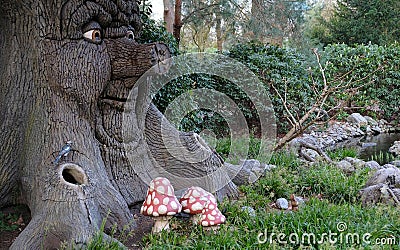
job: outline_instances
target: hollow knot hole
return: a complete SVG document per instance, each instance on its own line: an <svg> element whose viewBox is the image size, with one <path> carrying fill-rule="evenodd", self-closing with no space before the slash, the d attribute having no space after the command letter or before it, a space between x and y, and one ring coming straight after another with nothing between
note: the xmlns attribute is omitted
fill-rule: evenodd
<svg viewBox="0 0 400 250"><path fill-rule="evenodd" d="M88 183L86 174L82 168L76 165L66 165L62 170L62 177L64 181L70 184L77 185L81 185L86 184Z"/></svg>

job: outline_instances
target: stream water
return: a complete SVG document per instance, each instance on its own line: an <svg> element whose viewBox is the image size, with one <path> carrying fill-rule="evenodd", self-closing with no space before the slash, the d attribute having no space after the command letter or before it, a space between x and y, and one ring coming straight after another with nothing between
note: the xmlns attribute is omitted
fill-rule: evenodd
<svg viewBox="0 0 400 250"><path fill-rule="evenodd" d="M390 156L391 155L388 151L395 141L400 141L400 133L386 133L373 136L369 136L364 138L360 141L363 146L360 149L358 158L362 159L366 161L373 160L377 161L381 165L385 164L391 161ZM376 143L376 146L367 146L368 144L373 145L370 143Z"/></svg>

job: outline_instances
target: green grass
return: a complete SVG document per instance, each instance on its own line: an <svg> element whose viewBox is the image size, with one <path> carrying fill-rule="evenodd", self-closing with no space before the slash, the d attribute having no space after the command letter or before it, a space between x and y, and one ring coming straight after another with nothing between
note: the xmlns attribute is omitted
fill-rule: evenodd
<svg viewBox="0 0 400 250"><path fill-rule="evenodd" d="M377 161L375 162L382 163L388 163L392 161L399 160L399 158L388 152L383 153L385 152L380 151L379 153L372 155L371 154L370 160Z"/></svg>
<svg viewBox="0 0 400 250"><path fill-rule="evenodd" d="M271 157L271 149L270 145L266 145L271 141L263 141L260 139L250 135L250 138L240 138L233 140L230 138L226 138L218 139L215 144L215 150L228 162L234 164L238 164L241 159L256 159L262 162L268 162Z"/></svg>
<svg viewBox="0 0 400 250"><path fill-rule="evenodd" d="M362 207L357 193L363 186L371 174L370 170L362 170L348 176L332 165L326 164L318 164L310 167L302 165L294 156L283 153L273 154L270 163L279 166L252 185L240 187L243 194L241 199L237 201L225 201L220 205L220 209L227 216L227 223L215 234L204 231L200 226L191 226L185 221L176 219L172 222L177 225L175 230L146 236L143 240L143 248L148 249L296 249L300 248L319 249L400 249L400 213L398 208L380 205L369 207ZM310 200L296 212L283 212L271 208L270 204L280 197L288 198L291 193L305 197ZM251 217L240 208L244 206L252 206L256 211L256 217ZM377 240L391 241L397 245L378 246L371 243ZM339 157L352 155L348 152L341 152ZM347 226L343 232L338 230L343 223ZM278 241L278 234L287 236ZM327 239L330 233L331 242ZM363 236L368 238L363 240Z"/></svg>
<svg viewBox="0 0 400 250"><path fill-rule="evenodd" d="M340 148L333 151L327 151L328 156L333 160L339 161L345 158L346 157L353 157L353 158L357 157L357 155L358 153L356 148L347 148L343 147L345 148Z"/></svg>
<svg viewBox="0 0 400 250"><path fill-rule="evenodd" d="M240 209L240 203L234 204L227 203L221 204L221 208L225 210L228 222L220 228L216 234L203 231L201 227L197 226L192 227L185 225L180 220L174 223L182 223L178 230L145 236L143 241L145 249L271 249L286 249L297 248L301 245L317 249L319 245L323 245L328 249L347 249L351 247L358 249L365 249L372 246L362 240L362 235L371 234L370 242L380 238L391 238L400 234L400 223L398 219L399 213L396 208L384 207L363 208L359 205L347 204L338 205L332 204L327 200L312 199L297 212L282 212L269 209L268 204L257 209L256 217L251 217ZM346 241L345 236L357 234L360 238ZM324 238L326 234L331 234L331 240L338 239L335 244L329 242L328 238ZM344 222L347 228L343 231L338 231L338 225L344 225ZM277 237L280 233L286 236L280 243ZM312 238L308 241L307 235L315 235L315 243ZM298 238L289 238L290 234ZM385 249L393 249L393 246L389 246ZM289 241L295 239L293 243ZM288 241L283 244L283 240Z"/></svg>

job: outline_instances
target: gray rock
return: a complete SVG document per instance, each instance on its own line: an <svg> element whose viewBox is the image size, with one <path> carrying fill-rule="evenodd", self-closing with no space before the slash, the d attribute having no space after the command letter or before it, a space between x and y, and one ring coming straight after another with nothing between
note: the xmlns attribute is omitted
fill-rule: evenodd
<svg viewBox="0 0 400 250"><path fill-rule="evenodd" d="M393 166L392 168L387 168L381 169L375 172L375 174L367 181L366 186L367 187L380 184L385 184L394 179L395 183L393 184L397 185L395 186L400 185L400 169L396 167Z"/></svg>
<svg viewBox="0 0 400 250"><path fill-rule="evenodd" d="M357 130L356 128L355 136L364 136L365 134L359 127Z"/></svg>
<svg viewBox="0 0 400 250"><path fill-rule="evenodd" d="M383 168L387 168L385 169L392 168L396 168L396 166L391 164L385 164L381 167Z"/></svg>
<svg viewBox="0 0 400 250"><path fill-rule="evenodd" d="M255 211L252 207L248 206L244 206L240 209L245 212L249 215L249 216L254 217L256 216L256 212Z"/></svg>
<svg viewBox="0 0 400 250"><path fill-rule="evenodd" d="M347 121L351 123L357 124L359 126L364 126L368 125L368 121L360 114L358 113L355 113L351 114L351 115L347 117Z"/></svg>
<svg viewBox="0 0 400 250"><path fill-rule="evenodd" d="M251 160L247 160L243 163L243 167L250 170L252 173L259 177L263 175L265 171L264 168L264 167L259 161L254 159L249 159Z"/></svg>
<svg viewBox="0 0 400 250"><path fill-rule="evenodd" d="M284 210L287 210L289 207L289 203L287 199L283 198L279 198L278 200L277 198L276 204L277 208Z"/></svg>
<svg viewBox="0 0 400 250"><path fill-rule="evenodd" d="M394 154L396 155L400 155L400 141L395 141L393 145L389 148L389 152Z"/></svg>
<svg viewBox="0 0 400 250"><path fill-rule="evenodd" d="M398 169L400 166L400 160L396 160L389 163L390 164L396 166Z"/></svg>
<svg viewBox="0 0 400 250"><path fill-rule="evenodd" d="M264 168L264 173L268 172L278 167L276 165L268 164L262 164L262 165Z"/></svg>
<svg viewBox="0 0 400 250"><path fill-rule="evenodd" d="M388 123L385 119L381 119L380 121L379 119L379 125L384 126L382 125L387 125Z"/></svg>
<svg viewBox="0 0 400 250"><path fill-rule="evenodd" d="M305 205L305 201L302 197L296 196L295 195L295 199L298 204L299 207Z"/></svg>
<svg viewBox="0 0 400 250"><path fill-rule="evenodd" d="M336 163L336 166L340 169L344 171L344 172L351 173L356 171L355 167L349 162L345 160L343 160L341 161Z"/></svg>
<svg viewBox="0 0 400 250"><path fill-rule="evenodd" d="M378 134L382 133L382 129L378 126L374 126L371 128L372 132L375 132L373 133Z"/></svg>
<svg viewBox="0 0 400 250"><path fill-rule="evenodd" d="M377 121L376 121L372 118L369 116L364 116L364 119L367 120L368 124L372 126L377 126L379 125Z"/></svg>
<svg viewBox="0 0 400 250"><path fill-rule="evenodd" d="M377 146L377 143L373 142L368 142L370 143L363 143L360 145L364 148L370 147L374 147Z"/></svg>
<svg viewBox="0 0 400 250"><path fill-rule="evenodd" d="M399 189L394 189L390 188L387 184L383 184L382 183L370 186L369 186L365 188L360 191L362 203L365 207L367 205L381 203L391 205L399 205L395 203L400 200L400 196ZM397 201L394 199L393 195L396 197Z"/></svg>
<svg viewBox="0 0 400 250"><path fill-rule="evenodd" d="M378 162L374 161L367 161L369 162L365 162L364 168L365 167L372 169L382 169L382 168Z"/></svg>
<svg viewBox="0 0 400 250"><path fill-rule="evenodd" d="M310 149L309 150L308 148L304 150L304 154L305 153L315 161L321 160L322 158L319 154L319 153L314 150Z"/></svg>
<svg viewBox="0 0 400 250"><path fill-rule="evenodd" d="M242 162L243 168L250 169L256 168L260 168L261 164L258 160L252 159L248 159L250 160L246 160Z"/></svg>
<svg viewBox="0 0 400 250"><path fill-rule="evenodd" d="M364 167L365 163L365 161L355 158L349 157L345 157L344 160L350 163L356 168L360 168Z"/></svg>
<svg viewBox="0 0 400 250"><path fill-rule="evenodd" d="M236 185L240 186L241 185L245 185L253 183L258 180L258 178L262 176L264 173L264 168L262 168L260 162L256 160L245 160L247 161L243 161L240 165L235 165L227 163L224 164L230 176L234 178L232 180Z"/></svg>

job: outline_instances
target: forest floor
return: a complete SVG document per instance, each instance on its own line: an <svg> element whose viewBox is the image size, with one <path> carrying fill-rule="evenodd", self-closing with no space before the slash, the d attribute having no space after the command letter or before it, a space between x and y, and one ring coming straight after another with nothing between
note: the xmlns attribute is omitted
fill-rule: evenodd
<svg viewBox="0 0 400 250"><path fill-rule="evenodd" d="M31 218L30 212L28 207L24 206L10 206L12 207L0 208L0 250L5 250L9 248L13 242L17 237L23 230L29 222ZM141 244L143 236L149 234L154 223L152 219L144 216L140 214L138 209L132 209L131 211L137 219L137 223L138 227L134 233L124 236L125 241L122 243L130 249L134 250L143 248Z"/></svg>

